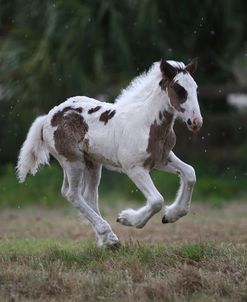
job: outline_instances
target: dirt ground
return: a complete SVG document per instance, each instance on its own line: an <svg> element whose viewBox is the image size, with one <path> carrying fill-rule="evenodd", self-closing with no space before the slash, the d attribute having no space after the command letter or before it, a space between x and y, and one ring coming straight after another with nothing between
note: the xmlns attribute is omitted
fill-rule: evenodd
<svg viewBox="0 0 247 302"><path fill-rule="evenodd" d="M162 213L159 213L153 217L143 229L136 229L120 225L116 221L118 212L125 208L130 207L138 208L138 204L134 203L122 203L112 208L106 205L102 207L102 213L105 218L111 225L114 231L122 241L137 241L145 243L162 243L166 244L176 243L206 241L214 241L240 243L247 243L247 203L242 202L238 202L226 204L223 208L215 208L199 203L194 203L189 214L173 224L161 224ZM79 215L77 211L72 208L56 208L50 209L38 207L30 207L32 208L2 209L0 212L0 239L15 238L41 238L85 240L89 241L94 240L94 233L89 225L84 218Z"/></svg>
<svg viewBox="0 0 247 302"><path fill-rule="evenodd" d="M51 209L36 207L0 210L0 282L0 302L23 302L36 301L63 302L71 301L75 302L116 301L141 301L146 302L155 301L170 301L183 302L187 301L208 302L214 301L235 302L247 302L246 258L247 226L247 204L243 202L229 203L222 208L213 208L204 204L194 203L189 214L175 223L165 225L161 223L162 213L157 214L144 228L140 230L120 225L116 222L118 212L127 207L139 207L134 203L126 203L122 202L112 207L106 205L102 206L102 214L109 222L123 244L118 250L100 249L91 243L95 242L94 234L89 224L72 208L55 208Z"/></svg>

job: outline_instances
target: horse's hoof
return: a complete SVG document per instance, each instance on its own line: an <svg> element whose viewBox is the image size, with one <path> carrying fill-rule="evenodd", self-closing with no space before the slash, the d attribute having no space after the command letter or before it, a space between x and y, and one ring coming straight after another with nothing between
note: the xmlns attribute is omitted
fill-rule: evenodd
<svg viewBox="0 0 247 302"><path fill-rule="evenodd" d="M130 222L126 219L128 218L123 217L119 217L116 219L116 223L117 222L125 226L132 226L132 224L130 224Z"/></svg>
<svg viewBox="0 0 247 302"><path fill-rule="evenodd" d="M107 245L107 249L114 251L120 248L121 247L121 243L119 241L115 243L110 245Z"/></svg>
<svg viewBox="0 0 247 302"><path fill-rule="evenodd" d="M169 223L169 221L166 217L165 214L162 219L162 223L164 224Z"/></svg>

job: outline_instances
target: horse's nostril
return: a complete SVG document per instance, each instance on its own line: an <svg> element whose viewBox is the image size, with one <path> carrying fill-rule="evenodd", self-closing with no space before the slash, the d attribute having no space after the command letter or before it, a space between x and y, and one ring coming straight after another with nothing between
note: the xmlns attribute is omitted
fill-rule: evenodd
<svg viewBox="0 0 247 302"><path fill-rule="evenodd" d="M191 119L188 119L187 122L188 125L191 125L192 124Z"/></svg>
<svg viewBox="0 0 247 302"><path fill-rule="evenodd" d="M200 125L201 124L199 119L197 118L196 117L193 121L193 125L197 126L198 128Z"/></svg>

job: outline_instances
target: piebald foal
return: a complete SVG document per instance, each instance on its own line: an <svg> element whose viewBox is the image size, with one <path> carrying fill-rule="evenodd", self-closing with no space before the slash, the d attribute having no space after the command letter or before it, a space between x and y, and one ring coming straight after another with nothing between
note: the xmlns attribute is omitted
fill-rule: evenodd
<svg viewBox="0 0 247 302"><path fill-rule="evenodd" d="M175 201L164 209L163 223L174 222L188 212L190 205L193 188L196 179L194 169L176 157L172 150L175 144L176 138L173 129L174 122L177 117L183 120L190 131L198 131L202 125L202 118L197 98L197 85L191 75L197 68L197 60L193 59L187 66L180 62L162 60L153 64L149 71L138 77L123 91L113 104L102 102L83 96L73 97L55 107L46 115L37 118L32 125L20 152L17 168L18 178L22 183L29 172L34 175L41 164L48 164L50 154L56 158L63 169L64 177L61 192L90 222L96 233L98 245L111 246L118 245L119 240L112 230L109 224L102 218L98 206L98 188L101 176L102 165L109 169L124 173L133 181L146 198L146 204L137 210L127 209L120 213L116 221L123 225L142 228L153 215L162 209L164 202L163 198L154 185L149 173L152 168L178 174L181 180L180 185Z"/></svg>

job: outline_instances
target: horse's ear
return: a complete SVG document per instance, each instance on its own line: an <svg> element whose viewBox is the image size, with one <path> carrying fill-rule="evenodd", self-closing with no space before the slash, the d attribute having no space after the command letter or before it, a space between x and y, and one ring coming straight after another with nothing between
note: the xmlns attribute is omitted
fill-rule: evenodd
<svg viewBox="0 0 247 302"><path fill-rule="evenodd" d="M196 57L197 58L193 58L192 61L184 68L191 74L192 74L196 71L198 63L198 58Z"/></svg>
<svg viewBox="0 0 247 302"><path fill-rule="evenodd" d="M170 80L174 80L172 79L176 76L177 72L176 68L175 68L162 58L160 62L160 69L164 77L166 77Z"/></svg>

